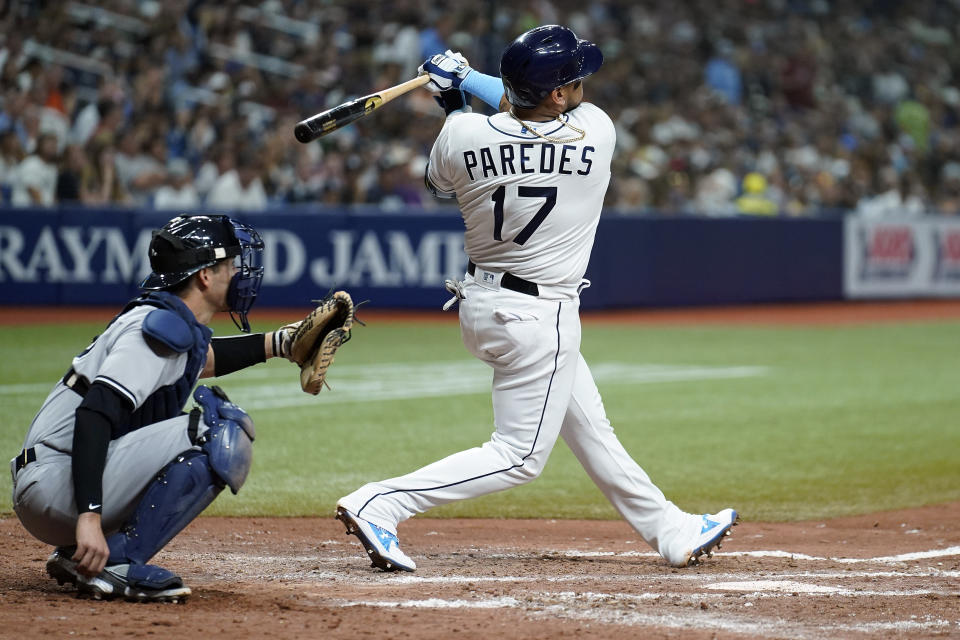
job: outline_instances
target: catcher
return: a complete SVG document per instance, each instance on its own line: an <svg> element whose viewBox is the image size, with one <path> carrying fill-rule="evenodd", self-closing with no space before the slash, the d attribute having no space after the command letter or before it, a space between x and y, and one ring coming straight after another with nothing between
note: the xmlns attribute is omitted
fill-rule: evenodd
<svg viewBox="0 0 960 640"><path fill-rule="evenodd" d="M255 433L252 419L217 387L198 386L192 395L198 406L183 414L183 410L199 377L222 376L279 355L300 364L303 390L317 394L336 350L350 335L354 305L343 291L327 297L306 319L268 333L251 334L247 315L258 294L263 272L261 257L264 245L255 229L224 216L179 216L154 233L148 251L153 272L140 284L145 293L128 304L91 343L73 359L68 371L55 385L29 427L21 452L11 461L14 509L23 525L35 538L57 547L47 561L47 573L59 583L74 583L80 593L100 599L119 597L139 601L181 601L192 593L177 574L149 563L150 559L210 504L226 485L236 494L249 474ZM228 311L244 335L214 338L207 325L219 311Z"/></svg>

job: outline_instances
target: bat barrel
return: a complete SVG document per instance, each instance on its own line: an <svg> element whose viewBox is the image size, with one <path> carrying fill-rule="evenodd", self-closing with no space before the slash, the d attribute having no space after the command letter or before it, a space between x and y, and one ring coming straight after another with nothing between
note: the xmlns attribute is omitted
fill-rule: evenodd
<svg viewBox="0 0 960 640"><path fill-rule="evenodd" d="M344 126L371 112L387 102L417 87L423 86L429 82L429 75L422 75L377 93L353 100L301 121L295 126L294 133L297 140L302 143L309 143L318 138Z"/></svg>

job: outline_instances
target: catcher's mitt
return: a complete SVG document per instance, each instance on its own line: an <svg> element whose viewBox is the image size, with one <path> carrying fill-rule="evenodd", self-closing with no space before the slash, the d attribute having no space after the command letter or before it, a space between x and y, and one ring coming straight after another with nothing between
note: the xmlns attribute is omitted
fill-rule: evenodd
<svg viewBox="0 0 960 640"><path fill-rule="evenodd" d="M327 371L334 361L334 356L338 348L350 339L352 326L355 319L355 308L350 295L343 291L337 291L318 301L318 305L308 316L298 323L283 328L292 330L287 349L287 357L301 367L300 381L303 392L317 395L324 384Z"/></svg>

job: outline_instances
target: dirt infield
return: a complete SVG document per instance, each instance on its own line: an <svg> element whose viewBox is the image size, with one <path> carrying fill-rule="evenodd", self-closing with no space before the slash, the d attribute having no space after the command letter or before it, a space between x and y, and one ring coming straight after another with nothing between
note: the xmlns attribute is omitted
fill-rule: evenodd
<svg viewBox="0 0 960 640"><path fill-rule="evenodd" d="M84 600L44 575L44 561L50 549L30 538L14 518L0 519L0 637L113 637L348 638L692 638L799 638L960 638L960 502L944 505L826 521L791 523L741 523L721 551L698 567L675 570L656 557L625 523L617 521L529 521L414 519L400 527L404 547L420 564L416 574L386 574L369 566L359 545L334 519L199 518L155 560L180 573L194 591L183 604L141 604Z"/></svg>

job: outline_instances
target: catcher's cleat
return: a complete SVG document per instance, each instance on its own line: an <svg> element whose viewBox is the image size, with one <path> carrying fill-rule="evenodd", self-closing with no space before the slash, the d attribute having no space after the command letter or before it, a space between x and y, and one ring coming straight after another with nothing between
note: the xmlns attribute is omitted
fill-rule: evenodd
<svg viewBox="0 0 960 640"><path fill-rule="evenodd" d="M337 505L336 518L345 524L348 535L356 535L367 552L369 556L373 566L389 572L401 570L411 572L417 568L415 562L404 553L400 548L397 536L389 531L357 516L342 506Z"/></svg>
<svg viewBox="0 0 960 640"><path fill-rule="evenodd" d="M75 547L58 547L49 557L46 564L46 570L49 576L55 580L58 585L70 584L77 585L83 578L76 570L76 563L70 559L75 551Z"/></svg>
<svg viewBox="0 0 960 640"><path fill-rule="evenodd" d="M701 516L700 530L693 543L692 548L685 562L681 566L693 566L698 564L702 556L712 557L714 547L719 548L724 538L730 535L732 527L738 524L739 515L735 510L728 508L714 514L705 514Z"/></svg>
<svg viewBox="0 0 960 640"><path fill-rule="evenodd" d="M108 600L118 597L122 597L129 601L140 602L169 602L176 603L185 601L192 593L190 588L184 585L180 577L165 569L151 565L131 565L125 564L108 566L96 577L87 577L77 571L77 564L70 559L74 550L62 547L55 550L48 559L46 565L47 573L61 585L68 583L76 585L79 595L89 596L96 600Z"/></svg>

